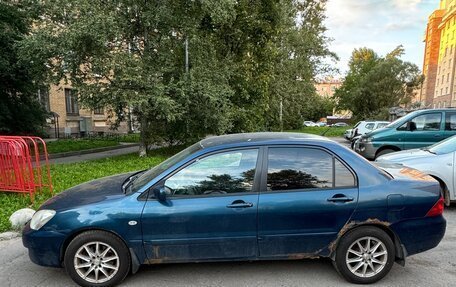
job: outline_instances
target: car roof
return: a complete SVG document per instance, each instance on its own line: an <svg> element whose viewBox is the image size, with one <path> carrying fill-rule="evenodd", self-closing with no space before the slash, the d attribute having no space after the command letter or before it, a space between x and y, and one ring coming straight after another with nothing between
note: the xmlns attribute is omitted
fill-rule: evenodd
<svg viewBox="0 0 456 287"><path fill-rule="evenodd" d="M200 141L201 148L217 147L215 146L243 144L250 143L267 144L279 141L284 142L297 143L295 142L304 143L331 142L331 140L321 136L310 134L300 133L278 132L259 132L255 133L249 133L233 134L211 137L209 137Z"/></svg>

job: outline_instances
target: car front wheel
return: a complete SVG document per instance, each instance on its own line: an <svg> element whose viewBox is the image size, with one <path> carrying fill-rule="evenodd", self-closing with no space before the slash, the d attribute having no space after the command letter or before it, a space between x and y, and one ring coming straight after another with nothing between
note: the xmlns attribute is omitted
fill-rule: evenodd
<svg viewBox="0 0 456 287"><path fill-rule="evenodd" d="M77 236L71 241L66 250L64 260L64 264L67 272L76 283L82 286L113 286L121 282L128 274L130 270L130 257L128 249L122 241L116 236L110 233L102 231L88 231Z"/></svg>
<svg viewBox="0 0 456 287"><path fill-rule="evenodd" d="M341 240L336 251L336 256L334 264L338 272L346 279L351 282L361 284L367 284L376 282L384 277L390 270L394 264L395 254L394 244L389 235L379 228L373 227L361 227L353 230L346 234Z"/></svg>

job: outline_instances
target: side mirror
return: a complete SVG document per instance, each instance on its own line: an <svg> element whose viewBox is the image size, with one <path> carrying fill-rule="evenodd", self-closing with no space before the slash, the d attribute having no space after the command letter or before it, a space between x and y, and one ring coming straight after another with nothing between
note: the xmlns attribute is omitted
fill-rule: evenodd
<svg viewBox="0 0 456 287"><path fill-rule="evenodd" d="M166 201L166 188L164 187L158 187L153 190L155 198L160 201Z"/></svg>

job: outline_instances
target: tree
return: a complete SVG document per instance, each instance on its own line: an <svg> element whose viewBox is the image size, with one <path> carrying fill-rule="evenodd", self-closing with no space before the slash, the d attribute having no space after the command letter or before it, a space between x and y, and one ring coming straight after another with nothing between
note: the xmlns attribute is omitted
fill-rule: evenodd
<svg viewBox="0 0 456 287"><path fill-rule="evenodd" d="M314 80L318 74L323 74L330 69L321 61L327 57L337 59L337 56L328 49L329 39L324 36L326 29L324 25L326 1L307 0L309 1L299 1L295 7L294 2L287 2L289 6L282 4L284 22L277 36L278 40L275 42L274 53L278 56L274 58L272 78L269 87L268 104L269 108L266 112L267 129L293 129L302 127L303 119L318 119L332 113L332 104L317 95L314 85ZM283 120L282 127L279 119L281 102L282 104Z"/></svg>
<svg viewBox="0 0 456 287"><path fill-rule="evenodd" d="M423 80L418 67L414 64L404 61L399 58L405 53L401 45L384 57L380 57L371 49L363 48L354 50L349 65L349 71L340 89L336 90L335 96L338 102L338 108L351 110L357 119L365 119L377 117L382 118L387 117L387 109L396 106L409 104L413 95L413 90L420 86Z"/></svg>
<svg viewBox="0 0 456 287"><path fill-rule="evenodd" d="M39 85L39 80L34 72L33 64L25 61L20 60L22 56L19 47L24 38L29 32L29 19L21 6L11 3L0 2L0 41L3 45L0 45L0 133L5 134L30 134L39 135L43 134L42 128L46 118L46 112L37 100L37 93Z"/></svg>
<svg viewBox="0 0 456 287"><path fill-rule="evenodd" d="M322 23L325 0L294 1L290 0L184 0L168 1L120 0L116 1L88 0L36 0L40 13L37 28L22 48L33 61L49 67L49 80L57 82L64 78L78 90L80 102L87 107L106 107L115 113L119 121L124 119L127 110L132 110L141 123L142 152L149 143L181 143L198 139L208 134L275 129L279 127L278 110L280 101L286 107L285 124L290 126L300 122L306 105L315 94L312 83L312 79L321 63L321 58L330 55L326 45L325 29Z"/></svg>

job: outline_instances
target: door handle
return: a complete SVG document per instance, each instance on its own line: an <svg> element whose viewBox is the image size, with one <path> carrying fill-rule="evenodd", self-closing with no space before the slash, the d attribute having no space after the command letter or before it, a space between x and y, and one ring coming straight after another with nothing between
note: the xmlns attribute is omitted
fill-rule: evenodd
<svg viewBox="0 0 456 287"><path fill-rule="evenodd" d="M337 194L330 198L326 200L329 202L350 202L354 200L354 198L352 197L348 197L345 195L341 194Z"/></svg>
<svg viewBox="0 0 456 287"><path fill-rule="evenodd" d="M227 205L227 208L248 208L253 207L253 203L245 202L241 200L237 200L231 203L232 204Z"/></svg>
<svg viewBox="0 0 456 287"><path fill-rule="evenodd" d="M436 134L433 136L437 138L440 137L442 136L439 134Z"/></svg>

